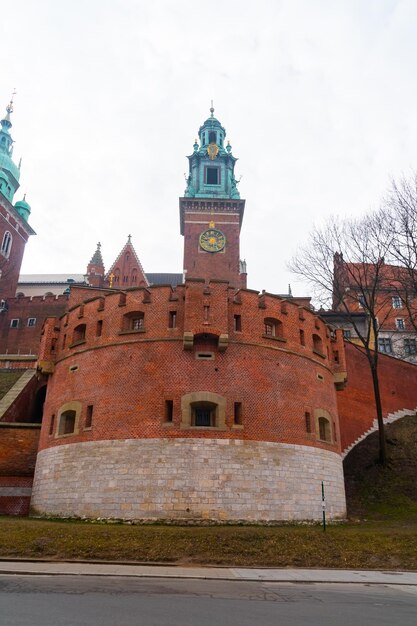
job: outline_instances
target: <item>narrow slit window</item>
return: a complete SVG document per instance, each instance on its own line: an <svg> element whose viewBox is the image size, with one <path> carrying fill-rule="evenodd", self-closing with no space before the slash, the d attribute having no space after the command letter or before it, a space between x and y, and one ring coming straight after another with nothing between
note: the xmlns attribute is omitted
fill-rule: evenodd
<svg viewBox="0 0 417 626"><path fill-rule="evenodd" d="M310 412L305 412L305 428L307 433L311 433L311 416Z"/></svg>
<svg viewBox="0 0 417 626"><path fill-rule="evenodd" d="M101 337L102 333L103 324L103 320L98 320L97 322L96 331L96 335L97 337Z"/></svg>
<svg viewBox="0 0 417 626"><path fill-rule="evenodd" d="M169 328L172 328L170 329L176 328L177 311L170 311L169 314Z"/></svg>
<svg viewBox="0 0 417 626"><path fill-rule="evenodd" d="M165 400L165 421L169 423L173 422L173 400Z"/></svg>
<svg viewBox="0 0 417 626"><path fill-rule="evenodd" d="M240 402L235 402L234 405L234 424L237 425L242 425L242 403Z"/></svg>
<svg viewBox="0 0 417 626"><path fill-rule="evenodd" d="M299 333L300 335L300 344L303 346L305 346L305 331L300 329Z"/></svg>
<svg viewBox="0 0 417 626"><path fill-rule="evenodd" d="M236 332L240 332L242 329L241 315L236 314L235 316L234 314L234 329Z"/></svg>
<svg viewBox="0 0 417 626"><path fill-rule="evenodd" d="M55 414L52 414L51 416L49 430L49 435L51 436L53 434L55 422Z"/></svg>
<svg viewBox="0 0 417 626"><path fill-rule="evenodd" d="M87 407L85 423L85 428L90 428L92 427L93 415L93 405L88 405Z"/></svg>

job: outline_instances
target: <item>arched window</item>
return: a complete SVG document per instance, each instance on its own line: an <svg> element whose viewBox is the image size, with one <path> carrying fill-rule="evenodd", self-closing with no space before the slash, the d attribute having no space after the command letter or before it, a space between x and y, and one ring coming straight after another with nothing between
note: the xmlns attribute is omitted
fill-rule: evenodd
<svg viewBox="0 0 417 626"><path fill-rule="evenodd" d="M12 245L12 236L10 232L6 231L4 234L1 246L1 253L4 257L8 258L9 257Z"/></svg>
<svg viewBox="0 0 417 626"><path fill-rule="evenodd" d="M209 134L209 143L216 143L216 133L212 131Z"/></svg>
<svg viewBox="0 0 417 626"><path fill-rule="evenodd" d="M133 269L131 275L131 283L132 285L136 285L137 281L137 269Z"/></svg>
<svg viewBox="0 0 417 626"><path fill-rule="evenodd" d="M325 417L321 416L318 418L319 438L319 439L326 442L330 442L332 441L330 421Z"/></svg>
<svg viewBox="0 0 417 626"><path fill-rule="evenodd" d="M312 335L313 345L313 351L323 356L324 355L323 342L321 338L318 334L314 334Z"/></svg>
<svg viewBox="0 0 417 626"><path fill-rule="evenodd" d="M264 318L264 336L269 337L279 338L283 338L283 325L281 321L277 319L273 318Z"/></svg>

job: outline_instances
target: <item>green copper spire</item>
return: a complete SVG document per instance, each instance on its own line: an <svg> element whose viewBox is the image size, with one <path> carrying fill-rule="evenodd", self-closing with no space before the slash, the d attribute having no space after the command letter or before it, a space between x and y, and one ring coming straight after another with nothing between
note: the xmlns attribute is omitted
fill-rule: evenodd
<svg viewBox="0 0 417 626"><path fill-rule="evenodd" d="M240 195L237 188L237 182L234 175L234 167L237 160L232 154L230 143L225 147L226 130L214 116L215 109L211 101L210 116L199 129L199 144L197 138L193 147L193 154L189 157L189 174L187 180L187 187L185 191L185 197L239 199Z"/></svg>
<svg viewBox="0 0 417 626"><path fill-rule="evenodd" d="M10 130L12 126L11 119L11 114L13 111L13 100L14 92L10 101L6 108L6 115L0 121L1 128L0 131L0 193L12 204L14 195L19 186L20 170L12 160L13 150L13 140L10 134Z"/></svg>

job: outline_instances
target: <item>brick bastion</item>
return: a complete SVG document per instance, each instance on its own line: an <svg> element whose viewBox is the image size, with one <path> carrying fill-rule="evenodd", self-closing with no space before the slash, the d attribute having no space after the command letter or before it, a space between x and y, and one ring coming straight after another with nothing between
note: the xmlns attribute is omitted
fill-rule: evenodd
<svg viewBox="0 0 417 626"><path fill-rule="evenodd" d="M173 289L169 286L95 292L74 288L68 313L60 318L48 318L43 328L39 366L49 377L32 498L32 511L39 514L135 519L202 519L259 521L321 518L321 481L325 485L328 517L336 518L345 516L345 500L336 394L345 381L345 354L341 331L332 336L324 322L313 312L290 299L244 289L236 291L225 281L206 282L195 279Z"/></svg>

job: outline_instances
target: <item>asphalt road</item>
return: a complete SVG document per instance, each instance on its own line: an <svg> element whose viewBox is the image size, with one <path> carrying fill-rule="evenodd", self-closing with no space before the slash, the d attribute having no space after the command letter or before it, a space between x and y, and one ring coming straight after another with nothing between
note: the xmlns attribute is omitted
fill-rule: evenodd
<svg viewBox="0 0 417 626"><path fill-rule="evenodd" d="M134 626L278 626L282 625L359 626L417 626L417 586L399 585L323 584L254 582L213 580L153 579L114 577L43 575L0 575L0 626L7 626Z"/></svg>

